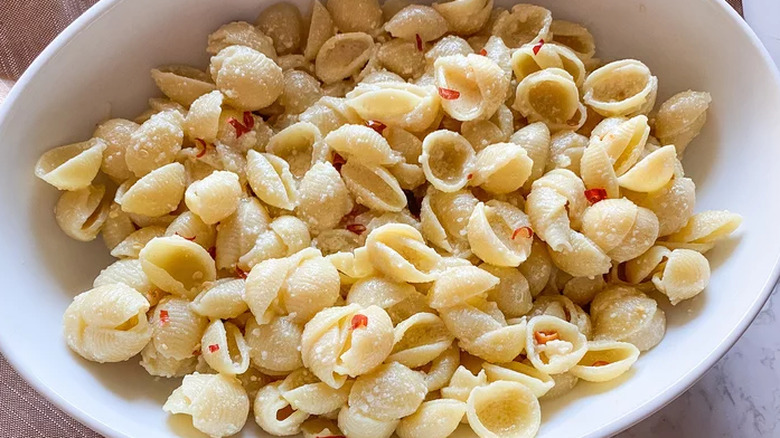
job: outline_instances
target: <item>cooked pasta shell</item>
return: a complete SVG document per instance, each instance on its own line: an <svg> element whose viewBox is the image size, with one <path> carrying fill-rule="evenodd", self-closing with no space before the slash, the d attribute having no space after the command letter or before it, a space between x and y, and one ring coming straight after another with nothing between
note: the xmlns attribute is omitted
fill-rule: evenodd
<svg viewBox="0 0 780 438"><path fill-rule="evenodd" d="M320 417L307 420L301 426L301 431L304 438L314 438L343 435L338 427L334 424L333 420Z"/></svg>
<svg viewBox="0 0 780 438"><path fill-rule="evenodd" d="M423 86L406 83L383 82L376 84L362 84L346 95L347 105L351 108L364 120L372 120L380 122L390 127L395 127L415 132L421 132L431 127L440 115L441 101L434 86Z"/></svg>
<svg viewBox="0 0 780 438"><path fill-rule="evenodd" d="M420 160L427 179L436 189L450 193L461 189L470 181L469 175L473 178L476 156L473 148L467 140L459 134L448 130L439 130L427 135L423 142Z"/></svg>
<svg viewBox="0 0 780 438"><path fill-rule="evenodd" d="M170 65L157 68L151 71L152 78L159 89L168 97L172 100L186 107L190 106L197 97L215 90L215 85L211 81L208 74L196 68L184 65Z"/></svg>
<svg viewBox="0 0 780 438"><path fill-rule="evenodd" d="M532 182L541 177L544 173L547 160L550 153L551 141L550 130L543 122L538 122L527 125L511 135L509 141L519 145L524 148L531 159L533 163L531 174L524 185L524 189L530 190Z"/></svg>
<svg viewBox="0 0 780 438"><path fill-rule="evenodd" d="M208 36L208 45L206 51L211 55L215 55L223 49L234 45L247 46L265 55L273 60L276 59L276 52L273 39L265 34L257 27L248 22L240 21L235 21L222 26Z"/></svg>
<svg viewBox="0 0 780 438"><path fill-rule="evenodd" d="M183 360L195 356L200 348L201 337L208 324L208 319L194 312L186 299L170 296L166 296L150 311L149 322L153 330L151 340L156 351L162 356L178 360Z"/></svg>
<svg viewBox="0 0 780 438"><path fill-rule="evenodd" d="M271 221L269 214L259 201L253 197L241 199L237 210L231 216L224 220L217 226L216 249L216 264L218 269L234 269L240 257L249 252L253 247L259 234L266 229Z"/></svg>
<svg viewBox="0 0 780 438"><path fill-rule="evenodd" d="M151 376L169 378L182 377L188 374L195 372L197 365L199 359L195 356L181 360L167 357L161 354L155 347L154 343L148 343L141 352L141 359L140 364Z"/></svg>
<svg viewBox="0 0 780 438"><path fill-rule="evenodd" d="M680 230L688 221L693 214L695 203L695 185L691 179L682 177L675 177L667 185L656 191L648 193L626 193L626 196L638 205L654 212L659 221L659 236L666 236Z"/></svg>
<svg viewBox="0 0 780 438"><path fill-rule="evenodd" d="M366 165L353 161L349 161L341 168L341 174L346 186L355 197L356 202L374 210L383 211L401 211L406 205L406 197L397 180L388 170L383 167L375 165Z"/></svg>
<svg viewBox="0 0 780 438"><path fill-rule="evenodd" d="M446 327L438 316L430 313L418 313L398 324L394 330L394 341L393 350L386 360L398 362L410 368L416 368L431 362L447 349L452 344L453 336L447 331Z"/></svg>
<svg viewBox="0 0 780 438"><path fill-rule="evenodd" d="M290 316L275 317L263 325L258 325L254 318L250 318L245 329L245 339L250 348L250 356L253 365L272 374L288 373L303 366L300 349L303 330L302 324L295 323Z"/></svg>
<svg viewBox="0 0 780 438"><path fill-rule="evenodd" d="M587 351L587 339L576 326L561 319L547 315L540 315L530 319L528 323L526 342L527 355L534 367L548 374L557 374L567 371L578 363Z"/></svg>
<svg viewBox="0 0 780 438"><path fill-rule="evenodd" d="M599 143L593 143L584 149L579 166L582 180L586 188L591 189L605 189L608 198L616 198L620 196L620 187L618 182L618 178L615 172L612 161L604 145Z"/></svg>
<svg viewBox="0 0 780 438"><path fill-rule="evenodd" d="M490 437L530 438L536 435L541 423L541 411L538 401L530 389L520 383L509 381L501 381L474 388L468 399L466 413L470 426L479 436Z"/></svg>
<svg viewBox="0 0 780 438"><path fill-rule="evenodd" d="M370 260L374 268L395 280L416 283L424 283L434 280L437 275L436 269L439 264L441 257L432 249L425 245L423 237L417 230L410 226L402 224L388 224L373 230L367 237L366 246Z"/></svg>
<svg viewBox="0 0 780 438"><path fill-rule="evenodd" d="M391 362L380 367L371 373L361 376L355 381L349 396L349 407L359 413L381 421L392 421L410 415L415 412L428 392L422 374L396 362Z"/></svg>
<svg viewBox="0 0 780 438"><path fill-rule="evenodd" d="M183 127L188 137L193 141L199 139L208 143L212 143L216 142L218 133L222 109L223 95L217 90L199 97L192 103L183 124Z"/></svg>
<svg viewBox="0 0 780 438"><path fill-rule="evenodd" d="M106 142L99 138L94 138L88 141L59 147L46 152L40 157L35 166L35 175L48 183L61 190L76 190L83 189L89 186L101 168L103 154L107 147Z"/></svg>
<svg viewBox="0 0 780 438"><path fill-rule="evenodd" d="M328 134L324 140L328 147L349 160L353 160L365 165L391 165L399 163L402 159L398 153L393 150L387 140L374 130L364 125L344 125Z"/></svg>
<svg viewBox="0 0 780 438"><path fill-rule="evenodd" d="M657 268L661 270L652 276L652 282L658 290L668 296L671 303L675 305L684 300L692 298L704 290L709 283L710 273L709 261L699 252L687 249L676 249L667 254L665 263Z"/></svg>
<svg viewBox="0 0 780 438"><path fill-rule="evenodd" d="M509 318L514 318L519 317L527 313L532 308L532 298L528 282L521 272L515 269L508 267L499 267L486 264L481 264L480 268L497 277L500 281L495 287L488 291L488 299L496 303L499 309Z"/></svg>
<svg viewBox="0 0 780 438"><path fill-rule="evenodd" d="M306 412L294 409L290 407L290 403L282 397L281 387L284 381L278 381L269 384L261 388L256 395L253 405L255 421L265 431L271 434L279 436L289 436L299 434L302 423L310 416Z"/></svg>
<svg viewBox="0 0 780 438"><path fill-rule="evenodd" d="M531 175L533 162L524 148L514 143L497 143L486 147L477 154L474 176L470 183L471 185L478 186L489 192L497 194L504 194L512 192L521 188Z"/></svg>
<svg viewBox="0 0 780 438"><path fill-rule="evenodd" d="M184 119L178 111L172 110L167 110L153 115L131 134L130 144L125 153L125 159L129 170L133 172L135 176L140 178L161 167L174 161L178 152L181 150L184 133L183 129Z"/></svg>
<svg viewBox="0 0 780 438"><path fill-rule="evenodd" d="M533 239L533 232L530 228L531 223L528 216L524 212L510 204L494 200L485 203L480 203L474 208L467 227L469 243L474 254L487 263L498 266L519 266L529 256Z"/></svg>
<svg viewBox="0 0 780 438"><path fill-rule="evenodd" d="M552 41L565 46L569 48L583 61L591 59L595 54L596 49L593 35L589 32L587 28L579 24L562 20L553 20L550 29L552 33Z"/></svg>
<svg viewBox="0 0 780 438"><path fill-rule="evenodd" d="M362 32L354 32L335 35L325 41L317 54L315 62L315 70L318 78L327 84L336 82L357 74L369 59L374 50L374 42L371 36Z"/></svg>
<svg viewBox="0 0 780 438"><path fill-rule="evenodd" d="M441 399L423 402L415 413L401 420L397 428L396 432L400 438L445 438L451 435L459 425L466 412L466 404L460 401L448 399Z"/></svg>
<svg viewBox="0 0 780 438"><path fill-rule="evenodd" d="M130 185L124 193L118 190L116 202L120 204L124 212L154 217L161 216L176 209L184 195L186 180L186 172L184 166L179 163L170 163L147 174Z"/></svg>
<svg viewBox="0 0 780 438"><path fill-rule="evenodd" d="M297 188L289 167L288 163L283 159L271 154L262 154L251 149L247 155L247 177L254 193L263 201L272 206L288 210L294 210L298 200Z"/></svg>
<svg viewBox="0 0 780 438"><path fill-rule="evenodd" d="M535 297L540 294L548 282L553 270L554 266L548 252L546 244L538 239L534 239L531 247L531 251L527 259L518 268L528 282L531 294Z"/></svg>
<svg viewBox="0 0 780 438"><path fill-rule="evenodd" d="M433 41L437 39L447 32L448 28L447 20L435 9L429 6L423 5L409 5L402 9L397 13L384 25L384 29L394 37L413 41L417 38L424 42Z"/></svg>
<svg viewBox="0 0 780 438"><path fill-rule="evenodd" d="M464 254L467 248L467 225L474 209L479 202L470 191L464 190L448 193L429 188L427 193L422 202L420 217L421 221L421 231L426 240L448 252L456 254Z"/></svg>
<svg viewBox="0 0 780 438"><path fill-rule="evenodd" d="M361 32L372 33L382 25L382 10L377 0L337 0L327 3L327 7L338 29L343 32Z"/></svg>
<svg viewBox="0 0 780 438"><path fill-rule="evenodd" d="M446 20L451 31L461 36L467 36L476 32L480 29L487 23L493 9L493 0L455 0L438 3L434 3L433 6Z"/></svg>
<svg viewBox="0 0 780 438"><path fill-rule="evenodd" d="M283 91L283 78L282 69L271 59L262 53L249 47L237 45L233 45L223 49L211 58L210 72L218 88L225 97L225 102L240 110L251 111L259 110L268 106L276 100Z"/></svg>
<svg viewBox="0 0 780 438"><path fill-rule="evenodd" d="M62 193L55 207L55 220L64 233L74 239L81 241L90 241L95 239L108 219L110 205L110 199L105 196L105 185L90 185L82 189Z"/></svg>
<svg viewBox="0 0 780 438"><path fill-rule="evenodd" d="M120 283L102 285L77 295L65 311L63 322L65 340L68 346L85 359L101 363L124 361L139 353L149 341L152 331L146 317L146 312L149 308L149 303L139 292L127 285Z"/></svg>
<svg viewBox="0 0 780 438"><path fill-rule="evenodd" d="M222 320L218 319L209 324L204 333L201 340L201 350L203 358L210 367L220 373L228 375L235 375L243 373L248 369L250 360L249 353L250 348L239 328L231 323L224 323Z"/></svg>
<svg viewBox="0 0 780 438"><path fill-rule="evenodd" d="M143 249L139 255L144 271L152 282L162 290L191 299L195 297L201 284L208 281L213 281L216 277L216 270L214 261L204 248L179 236L153 238Z"/></svg>
<svg viewBox="0 0 780 438"><path fill-rule="evenodd" d="M650 210L638 207L627 199L606 199L595 204L588 209L583 217L583 223L582 232L617 262L623 262L637 257L653 246L658 234L658 220Z"/></svg>
<svg viewBox="0 0 780 438"><path fill-rule="evenodd" d="M461 55L444 56L437 59L434 64L436 83L439 89L453 90L459 94L453 98L446 97L442 99L441 104L447 114L457 120L463 121L488 119L494 115L498 108L503 102L509 86L509 78L499 66L492 60L485 56L470 54L465 56Z"/></svg>
<svg viewBox="0 0 780 438"><path fill-rule="evenodd" d="M197 373L185 376L180 387L172 392L162 409L172 414L186 414L192 416L192 423L195 428L213 437L224 437L233 435L239 432L243 427L249 412L249 399L239 380L234 377L221 374L201 374Z"/></svg>
<svg viewBox="0 0 780 438"><path fill-rule="evenodd" d="M667 237L668 242L680 243L696 245L712 246L717 242L728 237L739 227L742 222L742 216L725 210L710 210L695 214L691 217L683 228Z"/></svg>
<svg viewBox="0 0 780 438"><path fill-rule="evenodd" d="M288 164L293 175L300 178L317 162L326 160L327 148L321 143L322 137L318 128L313 124L306 122L299 122L288 127L271 137L266 147L266 151L285 160Z"/></svg>
<svg viewBox="0 0 780 438"><path fill-rule="evenodd" d="M706 122L708 108L711 102L711 97L709 93L688 90L674 95L663 103L656 114L653 133L662 144L673 144L677 150L677 154L681 157L689 143L698 135Z"/></svg>
<svg viewBox="0 0 780 438"><path fill-rule="evenodd" d="M511 11L504 11L499 14L492 26L491 33L499 37L511 48L518 48L525 44L542 40L546 41L550 41L550 27L552 23L552 15L550 11L542 7L529 4L517 4L512 7Z"/></svg>
<svg viewBox="0 0 780 438"><path fill-rule="evenodd" d="M537 41L533 41L515 50L512 55L511 62L512 68L518 81L522 81L525 77L535 72L548 68L559 68L564 70L572 76L578 87L582 85L586 75L585 66L575 52L565 46L553 43L543 43L539 46Z"/></svg>
<svg viewBox="0 0 780 438"><path fill-rule="evenodd" d="M360 247L351 252L338 252L325 257L338 269L342 283L346 285L355 283L357 280L369 277L378 273L370 262L368 256L368 250L364 247Z"/></svg>
<svg viewBox="0 0 780 438"><path fill-rule="evenodd" d="M615 173L619 176L624 174L635 165L642 155L649 135L650 130L646 116L639 115L627 120L617 119L607 119L599 124L595 129L591 145L598 144L603 145L613 164Z"/></svg>
<svg viewBox="0 0 780 438"><path fill-rule="evenodd" d="M656 301L634 288L626 286L612 286L598 294L591 303L590 313L593 319L594 341L609 340L633 343L641 351L646 351L659 343L665 332L666 321L664 312L657 305Z"/></svg>
<svg viewBox="0 0 780 438"><path fill-rule="evenodd" d="M352 408L347 405L341 408L338 415L338 427L348 436L356 438L390 438L399 423L398 419L386 421L380 421L365 415Z"/></svg>
<svg viewBox="0 0 780 438"><path fill-rule="evenodd" d="M346 186L340 175L330 163L316 163L304 176L300 183L298 192L299 200L296 214L303 219L311 230L315 233L331 229L337 225L343 216L350 212L354 205Z"/></svg>
<svg viewBox="0 0 780 438"><path fill-rule="evenodd" d="M674 146L669 145L661 148L649 154L624 174L618 178L618 183L623 187L627 189L639 192L651 192L662 188L670 181L673 176L676 162L676 151Z"/></svg>
<svg viewBox="0 0 780 438"><path fill-rule="evenodd" d="M544 295L537 297L533 304L533 309L526 315L530 318L540 315L547 315L556 317L576 326L581 333L587 337L590 337L592 330L592 325L588 314L580 307L567 297L560 295Z"/></svg>
<svg viewBox="0 0 780 438"><path fill-rule="evenodd" d="M199 244L207 250L215 246L216 238L216 226L207 224L194 213L189 210L176 217L170 224L165 231L166 236L178 235Z"/></svg>
<svg viewBox="0 0 780 438"><path fill-rule="evenodd" d="M309 60L314 60L321 47L328 39L334 35L335 31L335 26L330 14L326 8L320 1L314 1L312 12L307 38L305 42L303 55Z"/></svg>
<svg viewBox="0 0 780 438"><path fill-rule="evenodd" d="M447 269L438 279L434 281L428 292L429 303L433 309L441 309L464 303L473 297L483 295L489 290L493 288L499 283L499 279L486 271L474 266L464 266Z"/></svg>
<svg viewBox="0 0 780 438"><path fill-rule="evenodd" d="M228 217L237 209L242 193L238 175L228 171L216 171L203 179L192 183L185 192L185 203L190 210L197 215L207 224L214 224Z"/></svg>
<svg viewBox="0 0 780 438"><path fill-rule="evenodd" d="M640 61L629 59L612 62L601 67L590 73L583 84L583 102L605 117L624 116L631 116L639 114L646 114L654 107L658 85L657 78L652 75L648 67Z"/></svg>
<svg viewBox="0 0 780 438"><path fill-rule="evenodd" d="M603 274L608 272L611 267L611 259L601 249L588 238L581 233L570 230L568 240L571 245L571 249L563 249L559 251L553 250L550 251L550 256L555 265L560 269L575 277L580 277L584 276L589 277Z"/></svg>
<svg viewBox="0 0 780 438"><path fill-rule="evenodd" d="M93 282L93 287L104 286L117 283L122 283L131 287L139 292L149 301L150 305L156 305L160 298L161 293L151 282L143 271L140 261L136 259L125 259L116 261L101 271Z"/></svg>
<svg viewBox="0 0 780 438"><path fill-rule="evenodd" d="M152 225L135 231L129 235L113 249L110 254L114 257L119 258L138 258L141 250L145 247L148 242L157 237L161 237L165 235L165 227L157 226Z"/></svg>
<svg viewBox="0 0 780 438"><path fill-rule="evenodd" d="M555 382L551 376L535 368L531 365L520 362L510 362L495 364L485 362L482 365L489 382L502 381L508 381L520 383L530 389L537 398L542 397L555 386Z"/></svg>
<svg viewBox="0 0 780 438"><path fill-rule="evenodd" d="M559 68L549 68L532 73L524 78L517 86L515 100L513 107L531 122L541 121L548 125L551 130L555 130L576 128L580 125L579 118L583 117L585 109L581 105L579 101L579 92L572 76L564 70Z"/></svg>
<svg viewBox="0 0 780 438"><path fill-rule="evenodd" d="M558 168L562 168L570 170L576 174L581 176L587 187L587 182L581 172L581 161L589 142L587 137L578 133L571 131L560 131L551 137L550 151L545 169L546 172Z"/></svg>
<svg viewBox="0 0 780 438"><path fill-rule="evenodd" d="M131 178L133 175L128 168L125 158L125 153L131 144L132 133L139 128L139 125L129 120L121 119L111 119L99 125L94 132L94 137L102 139L106 145L101 166L101 170L117 183Z"/></svg>
<svg viewBox="0 0 780 438"><path fill-rule="evenodd" d="M616 378L628 371L633 364L638 359L640 352L638 348L632 344L625 342L618 342L602 341L600 342L589 342L587 352L576 366L572 367L571 373L583 380L594 382L602 382L611 380Z"/></svg>
<svg viewBox="0 0 780 438"><path fill-rule="evenodd" d="M243 298L245 289L245 279L224 278L205 286L204 290L195 297L191 305L194 311L213 320L235 318L247 311L248 307Z"/></svg>

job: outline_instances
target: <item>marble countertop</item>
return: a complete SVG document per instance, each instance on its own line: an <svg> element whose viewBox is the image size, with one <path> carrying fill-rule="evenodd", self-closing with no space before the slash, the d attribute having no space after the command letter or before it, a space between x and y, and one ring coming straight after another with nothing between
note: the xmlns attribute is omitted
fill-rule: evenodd
<svg viewBox="0 0 780 438"><path fill-rule="evenodd" d="M757 317L742 337L726 355L691 388L674 401L649 418L617 436L617 438L681 437L688 438L737 438L780 437L780 361L780 294L777 287Z"/></svg>

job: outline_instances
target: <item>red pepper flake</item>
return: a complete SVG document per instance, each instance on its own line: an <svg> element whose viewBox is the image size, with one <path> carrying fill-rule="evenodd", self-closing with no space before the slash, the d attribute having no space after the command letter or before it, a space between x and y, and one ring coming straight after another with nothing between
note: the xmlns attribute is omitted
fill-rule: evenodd
<svg viewBox="0 0 780 438"><path fill-rule="evenodd" d="M354 330L359 328L363 328L367 327L368 321L368 319L366 315L361 314L358 314L354 315L351 321L351 329Z"/></svg>
<svg viewBox="0 0 780 438"><path fill-rule="evenodd" d="M466 178L468 179L466 180L471 180L473 177L474 176L473 173L469 173Z"/></svg>
<svg viewBox="0 0 780 438"><path fill-rule="evenodd" d="M438 89L438 93L441 97L442 99L449 100L454 100L459 98L460 97L460 93L459 91L446 88L439 87Z"/></svg>
<svg viewBox="0 0 780 438"><path fill-rule="evenodd" d="M487 56L487 52L484 48L479 51L479 55L486 56Z"/></svg>
<svg viewBox="0 0 780 438"><path fill-rule="evenodd" d="M235 269L237 276L243 279L246 279L248 275L249 274L241 269L242 268L236 267Z"/></svg>
<svg viewBox="0 0 780 438"><path fill-rule="evenodd" d="M332 164L336 170L340 173L342 167L346 162L345 158L340 155L341 154L335 153L334 154Z"/></svg>
<svg viewBox="0 0 780 438"><path fill-rule="evenodd" d="M210 353L214 353L218 351L219 351L220 347L218 344L213 344L208 346L208 349Z"/></svg>
<svg viewBox="0 0 780 438"><path fill-rule="evenodd" d="M375 131L381 135L383 132L387 127L388 126L383 123L378 121L370 120L366 122L367 126Z"/></svg>
<svg viewBox="0 0 780 438"><path fill-rule="evenodd" d="M415 34L416 43L417 47L417 50L421 52L423 51L423 42L419 34Z"/></svg>
<svg viewBox="0 0 780 438"><path fill-rule="evenodd" d="M526 226L515 229L513 232L511 238L513 240L517 237L519 236L525 238L530 238L534 235L533 231L530 227Z"/></svg>
<svg viewBox="0 0 780 438"><path fill-rule="evenodd" d="M538 43L535 45L534 45L532 50L533 50L534 55L537 55L540 50L545 43L544 39L540 39Z"/></svg>
<svg viewBox="0 0 780 438"><path fill-rule="evenodd" d="M252 113L248 111L247 111L243 113L243 124L247 131L247 132L251 131L254 127L255 123L255 121L254 117Z"/></svg>
<svg viewBox="0 0 780 438"><path fill-rule="evenodd" d="M167 324L169 321L169 314L167 310L160 310L159 315L159 317L161 324Z"/></svg>
<svg viewBox="0 0 780 438"><path fill-rule="evenodd" d="M213 258L211 259L216 259L216 248L217 247L213 246L208 249L208 251L209 255Z"/></svg>
<svg viewBox="0 0 780 438"><path fill-rule="evenodd" d="M535 331L534 334L534 338L537 344L545 344L548 342L559 339L559 334L555 331Z"/></svg>
<svg viewBox="0 0 780 438"><path fill-rule="evenodd" d="M589 203L592 205L603 200L607 198L607 193L605 189L601 188L595 188L591 189L585 190L584 194Z"/></svg>
<svg viewBox="0 0 780 438"><path fill-rule="evenodd" d="M595 362L590 366L597 367L608 365L611 363L609 362L600 360Z"/></svg>
<svg viewBox="0 0 780 438"><path fill-rule="evenodd" d="M243 112L243 123L234 118L230 117L227 121L236 131L236 138L240 138L244 134L251 132L254 126L254 118L251 112Z"/></svg>
<svg viewBox="0 0 780 438"><path fill-rule="evenodd" d="M200 150L199 151L196 155L196 158L200 158L204 156L205 155L207 151L208 145L203 139L199 138L195 139L196 144L198 145Z"/></svg>
<svg viewBox="0 0 780 438"><path fill-rule="evenodd" d="M199 356L201 355L201 351L198 349L197 349L192 352L193 356Z"/></svg>
<svg viewBox="0 0 780 438"><path fill-rule="evenodd" d="M366 227L365 226L361 224L356 223L354 224L350 224L346 226L347 230L358 235L360 235L366 231Z"/></svg>
<svg viewBox="0 0 780 438"><path fill-rule="evenodd" d="M194 241L196 238L196 236L188 237L182 235L177 232L174 234L185 239L189 241Z"/></svg>

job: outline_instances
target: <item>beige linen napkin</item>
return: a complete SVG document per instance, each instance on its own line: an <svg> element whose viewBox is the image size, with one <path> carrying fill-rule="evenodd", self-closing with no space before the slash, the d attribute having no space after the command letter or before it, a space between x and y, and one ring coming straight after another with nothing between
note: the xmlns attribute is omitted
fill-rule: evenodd
<svg viewBox="0 0 780 438"><path fill-rule="evenodd" d="M0 104L8 93L13 84L46 45L71 22L93 4L97 0L0 0ZM99 438L100 436L63 413L31 388L10 366L0 354L0 438ZM742 11L741 0L727 0L741 15Z"/></svg>

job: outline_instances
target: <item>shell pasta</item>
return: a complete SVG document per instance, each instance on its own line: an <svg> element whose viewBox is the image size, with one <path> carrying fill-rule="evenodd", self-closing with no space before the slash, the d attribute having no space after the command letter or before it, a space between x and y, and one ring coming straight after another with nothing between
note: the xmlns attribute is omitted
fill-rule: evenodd
<svg viewBox="0 0 780 438"><path fill-rule="evenodd" d="M682 166L686 151L708 147L695 139L704 130L713 95L691 89L668 95L648 65L637 59L600 59L594 34L580 23L560 20L544 7L529 4L495 7L494 0L443 0L424 6L405 0L313 0L308 13L283 0L216 29L203 40L208 57L202 65L162 65L150 71L161 97L150 98L145 112L104 120L84 142L52 144L34 166L33 175L60 191L53 218L66 236L85 243L101 237L114 261L76 295L63 316L64 344L84 359L100 363L137 360L152 380L177 378L163 411L190 416L192 427L213 438L239 434L248 419L273 436L368 438L447 438L469 428L480 438L531 438L540 433L544 401L571 392L580 381L628 386L636 376L630 370L643 354L664 340L668 311L675 331L681 320L673 311L685 310L719 278L708 260L711 250L738 231L743 218L727 210L697 210L695 181Z"/></svg>

